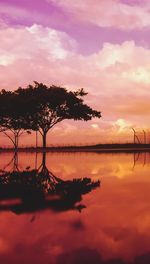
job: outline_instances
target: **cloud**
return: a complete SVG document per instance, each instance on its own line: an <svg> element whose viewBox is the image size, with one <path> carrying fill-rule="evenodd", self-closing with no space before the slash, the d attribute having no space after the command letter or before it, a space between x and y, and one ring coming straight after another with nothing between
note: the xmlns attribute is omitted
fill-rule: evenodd
<svg viewBox="0 0 150 264"><path fill-rule="evenodd" d="M18 28L8 27L0 30L0 36L1 40L0 49L0 65L6 66L15 62L19 60L32 60L36 56L41 56L45 55L45 59L50 57L51 60L56 59L64 59L67 55L69 53L69 49L73 49L74 42L68 37L66 33L57 31L53 29L35 24L29 27L20 27Z"/></svg>
<svg viewBox="0 0 150 264"><path fill-rule="evenodd" d="M27 4L26 7L20 6L22 5L17 5L10 3L3 2L1 3L0 4L0 16L6 24L11 24L12 22L16 24L20 24L24 23L28 25L29 23L30 25L33 23L48 24L50 20L50 18L48 14L41 12L44 11L40 9L38 10L34 8L34 10L27 7L29 6ZM51 17L56 19L55 15L52 14ZM37 4L36 2L35 4Z"/></svg>
<svg viewBox="0 0 150 264"><path fill-rule="evenodd" d="M131 124L128 122L127 122L123 119L118 119L115 123L114 121L114 125L118 131L119 132L121 132L125 130L126 129L127 129L131 128Z"/></svg>
<svg viewBox="0 0 150 264"><path fill-rule="evenodd" d="M150 26L149 11L149 5L144 2L145 4L141 5L136 1L132 1L106 0L81 0L77 1L67 0L52 0L54 3L59 6L63 8L65 12L67 11L70 15L75 17L75 19L79 20L86 23L91 23L101 27L111 27L118 28L122 30L128 30L139 29ZM51 0L47 1L51 2Z"/></svg>
<svg viewBox="0 0 150 264"><path fill-rule="evenodd" d="M92 128L97 129L99 128L98 124L93 123L91 126Z"/></svg>
<svg viewBox="0 0 150 264"><path fill-rule="evenodd" d="M20 18L21 19L27 17L25 18L29 18L29 14L27 9L20 8L15 6L16 5L10 5L6 3L0 3L0 13L3 17L5 15L7 17L11 16L12 18L16 19Z"/></svg>

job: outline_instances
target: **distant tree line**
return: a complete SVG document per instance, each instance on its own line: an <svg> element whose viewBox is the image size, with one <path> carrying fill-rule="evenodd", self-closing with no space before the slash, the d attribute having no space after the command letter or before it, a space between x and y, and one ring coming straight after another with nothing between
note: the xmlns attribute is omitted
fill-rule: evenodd
<svg viewBox="0 0 150 264"><path fill-rule="evenodd" d="M94 110L86 104L84 102L83 97L87 94L82 88L74 92L58 86L53 85L49 87L42 83L34 82L34 84L30 85L26 88L19 87L16 91L9 91L1 90L0 95L0 132L4 133L11 141L15 149L19 148L18 147L20 137L25 131L30 134L32 130L33 131L37 131L41 134L43 142L43 148L46 148L46 140L48 131L58 123L66 119L81 120L86 121L90 120L95 117L100 118L102 114L98 111Z"/></svg>

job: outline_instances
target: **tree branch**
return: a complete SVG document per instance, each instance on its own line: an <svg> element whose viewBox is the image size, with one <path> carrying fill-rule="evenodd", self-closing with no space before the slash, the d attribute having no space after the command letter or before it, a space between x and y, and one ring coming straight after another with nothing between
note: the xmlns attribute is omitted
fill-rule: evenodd
<svg viewBox="0 0 150 264"><path fill-rule="evenodd" d="M10 137L12 136L8 136L10 135L5 131L2 131L12 142L15 147L15 141Z"/></svg>

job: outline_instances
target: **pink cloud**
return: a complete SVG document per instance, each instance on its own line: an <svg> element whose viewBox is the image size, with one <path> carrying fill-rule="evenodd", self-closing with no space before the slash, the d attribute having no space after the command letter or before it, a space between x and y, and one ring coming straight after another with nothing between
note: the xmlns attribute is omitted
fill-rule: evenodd
<svg viewBox="0 0 150 264"><path fill-rule="evenodd" d="M66 11L67 11L77 19L84 22L88 22L92 23L101 27L113 27L118 28L124 30L128 30L139 29L145 27L150 27L149 12L149 4L140 5L134 1L134 5L128 3L124 1L114 0L83 0L79 1L63 0L53 0L54 3L61 7Z"/></svg>

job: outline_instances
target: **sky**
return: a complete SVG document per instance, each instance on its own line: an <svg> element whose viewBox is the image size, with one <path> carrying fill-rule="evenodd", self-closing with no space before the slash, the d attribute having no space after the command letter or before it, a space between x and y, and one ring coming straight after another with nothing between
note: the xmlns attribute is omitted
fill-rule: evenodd
<svg viewBox="0 0 150 264"><path fill-rule="evenodd" d="M79 0L75 1L69 0L0 0L0 89L12 90L16 89L20 86L25 87L34 81L43 82L48 85L55 84L71 90L75 90L83 87L88 93L84 101L95 109L102 112L102 119L94 119L89 122L64 121L55 127L49 134L49 144L75 144L117 142L128 142L133 140L132 127L141 134L143 129L147 132L147 141L149 137L150 117L150 107L149 107L150 95L150 1L146 0ZM21 144L30 144L31 140L28 135L24 135L24 139ZM3 137L5 144L7 143Z"/></svg>

